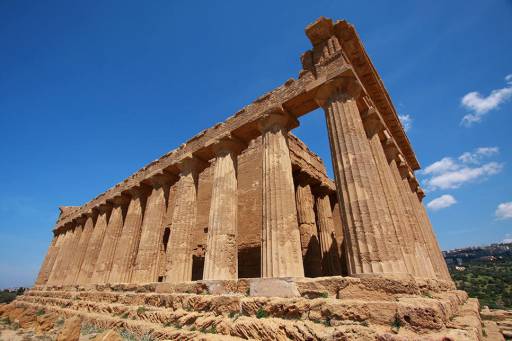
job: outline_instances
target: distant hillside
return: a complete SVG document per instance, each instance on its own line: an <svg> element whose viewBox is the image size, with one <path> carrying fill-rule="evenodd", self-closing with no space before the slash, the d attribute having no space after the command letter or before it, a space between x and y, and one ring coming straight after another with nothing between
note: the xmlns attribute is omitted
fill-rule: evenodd
<svg viewBox="0 0 512 341"><path fill-rule="evenodd" d="M479 299L482 306L486 305L492 308L507 309L512 309L512 243L506 244L493 244L488 246L476 247L471 247L443 252L451 274L453 279L459 289L467 291L470 297L475 297Z"/></svg>

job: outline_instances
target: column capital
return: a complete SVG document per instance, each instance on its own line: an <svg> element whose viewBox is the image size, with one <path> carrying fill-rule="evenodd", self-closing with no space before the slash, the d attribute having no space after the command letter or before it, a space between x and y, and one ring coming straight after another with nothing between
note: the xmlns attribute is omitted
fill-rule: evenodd
<svg viewBox="0 0 512 341"><path fill-rule="evenodd" d="M324 107L328 104L329 100L334 94L338 92L342 92L347 98L357 99L362 91L362 87L358 79L352 76L339 76L329 80L320 86L317 91L315 95L315 100L319 106Z"/></svg>
<svg viewBox="0 0 512 341"><path fill-rule="evenodd" d="M151 187L145 184L141 183L139 183L139 184L129 188L121 193L128 196L132 198L137 198L139 197L148 195Z"/></svg>
<svg viewBox="0 0 512 341"><path fill-rule="evenodd" d="M129 203L130 201L130 196L125 194L120 194L114 197L106 201L113 204L114 205L125 205Z"/></svg>
<svg viewBox="0 0 512 341"><path fill-rule="evenodd" d="M319 196L329 196L331 193L332 189L325 184L319 184L319 185L314 187L313 189L313 193Z"/></svg>
<svg viewBox="0 0 512 341"><path fill-rule="evenodd" d="M106 213L110 210L112 209L112 205L110 203L106 202L101 204L97 207L99 212L102 213Z"/></svg>
<svg viewBox="0 0 512 341"><path fill-rule="evenodd" d="M215 139L213 143L212 149L217 157L231 153L237 155L244 149L248 146L244 142L232 135L229 134L222 137Z"/></svg>
<svg viewBox="0 0 512 341"><path fill-rule="evenodd" d="M293 116L289 114L280 106L276 106L271 108L263 113L260 118L258 122L258 127L260 132L264 133L271 130L282 129L290 130L299 126L298 120Z"/></svg>
<svg viewBox="0 0 512 341"><path fill-rule="evenodd" d="M161 172L149 176L151 177L147 178L142 181L144 182L151 186L155 188L158 188L166 185L172 182L173 178L170 174Z"/></svg>
<svg viewBox="0 0 512 341"><path fill-rule="evenodd" d="M87 217L85 215L81 215L73 219L73 223L74 222L78 225L84 225L86 221Z"/></svg>
<svg viewBox="0 0 512 341"><path fill-rule="evenodd" d="M372 137L377 134L385 130L386 128L385 124L382 119L379 113L375 108L375 107L370 105L361 115L363 123L366 133L368 137Z"/></svg>
<svg viewBox="0 0 512 341"><path fill-rule="evenodd" d="M296 180L297 184L301 185L302 186L308 185L313 186L311 176L305 172L301 171L297 173L296 174L294 177Z"/></svg>
<svg viewBox="0 0 512 341"><path fill-rule="evenodd" d="M191 173L197 173L202 169L208 167L209 163L206 162L202 160L191 154L186 154L181 160L177 162L176 166L180 171L180 176L185 175Z"/></svg>
<svg viewBox="0 0 512 341"><path fill-rule="evenodd" d="M421 202L426 195L424 191L421 187L418 186L416 192L417 196L420 201Z"/></svg>

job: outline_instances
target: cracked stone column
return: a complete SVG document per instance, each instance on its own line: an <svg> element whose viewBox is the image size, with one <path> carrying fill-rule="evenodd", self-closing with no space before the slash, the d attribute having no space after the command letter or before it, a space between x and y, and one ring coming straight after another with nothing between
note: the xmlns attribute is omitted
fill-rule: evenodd
<svg viewBox="0 0 512 341"><path fill-rule="evenodd" d="M117 244L120 238L120 234L123 227L123 214L129 201L129 197L122 195L112 198L111 203L113 206L111 215L107 227L101 248L99 253L95 270L93 277L92 283L102 284L108 282L114 256Z"/></svg>
<svg viewBox="0 0 512 341"><path fill-rule="evenodd" d="M244 145L232 138L230 139L224 139L215 144L213 148L216 155L213 179L213 184L209 217L208 235L203 274L203 279L208 280L226 280L238 278L237 221L237 208L238 204L237 195L237 173L236 175L237 156Z"/></svg>
<svg viewBox="0 0 512 341"><path fill-rule="evenodd" d="M338 196L339 201L343 209L342 216L348 218L345 222L346 256L349 274L353 276L365 276L374 275L403 276L395 251L396 246L393 242L389 232L393 229L382 186L378 183L379 179L378 171L370 147L356 101L361 89L359 82L355 78L344 77L332 80L321 86L316 95L317 102L324 108L326 117Z"/></svg>
<svg viewBox="0 0 512 341"><path fill-rule="evenodd" d="M48 283L52 285L57 285L62 284L62 279L64 275L65 269L66 256L69 250L70 244L72 243L73 235L73 230L68 223L64 228L63 234L63 238L62 243L59 249L59 252L56 258L55 263L49 278Z"/></svg>
<svg viewBox="0 0 512 341"><path fill-rule="evenodd" d="M83 226L81 235L79 240L76 246L75 254L71 263L70 271L67 275L65 280L66 284L77 284L80 271L89 243L97 216L97 212L98 211L94 210L90 212L83 215L79 218L79 224Z"/></svg>
<svg viewBox="0 0 512 341"><path fill-rule="evenodd" d="M298 220L302 253L305 277L317 277L322 276L322 255L320 249L320 245L314 210L314 201L309 182L311 180L304 174L299 174L296 178L297 180L296 193L297 216Z"/></svg>
<svg viewBox="0 0 512 341"><path fill-rule="evenodd" d="M188 156L181 162L178 165L180 172L176 193L176 201L172 218L170 234L167 247L167 263L166 282L174 283L192 280L192 261L191 238L191 232L196 223L196 213L197 207L196 197L197 193L196 184L200 161L192 156Z"/></svg>
<svg viewBox="0 0 512 341"><path fill-rule="evenodd" d="M316 208L319 232L320 243L320 247L322 258L322 263L323 275L332 276L341 275L341 271L340 256L338 250L338 245L335 236L334 224L332 214L330 201L328 191L328 189L324 187L320 187L317 191L316 200L315 204Z"/></svg>
<svg viewBox="0 0 512 341"><path fill-rule="evenodd" d="M432 248L430 244L416 206L414 202L416 196L413 192L409 178L413 175L401 154L399 155L398 167L404 191L403 194L405 198L410 206L411 215L414 221L415 230L417 234L419 243L421 247L422 256L424 259L426 270L425 277L432 278L437 278L436 271L436 265L434 261L433 252Z"/></svg>
<svg viewBox="0 0 512 341"><path fill-rule="evenodd" d="M131 280L132 283L141 283L156 282L158 275L158 260L160 237L163 229L164 217L167 207L167 202L170 185L170 177L164 174L159 174L147 180L148 184L152 185L152 190L147 200L146 208L144 214L144 218L142 222L141 232L139 245Z"/></svg>
<svg viewBox="0 0 512 341"><path fill-rule="evenodd" d="M141 229L146 202L149 190L143 185L129 189L126 194L131 196L128 206L124 224L121 231L117 246L114 253L111 270L109 276L108 283L130 283L132 273L136 260L141 234Z"/></svg>
<svg viewBox="0 0 512 341"><path fill-rule="evenodd" d="M298 122L280 109L277 109L265 115L259 123L262 134L263 162L262 174L263 208L263 221L261 259L261 271L262 277L304 277L300 237L298 226L294 187L287 135L289 130L293 125L297 126Z"/></svg>
<svg viewBox="0 0 512 341"><path fill-rule="evenodd" d="M399 167L399 161L400 153L396 146L393 142L389 134L384 134L386 135L384 143L385 151L386 155L393 179L399 195L398 207L403 213L402 217L406 224L406 231L408 231L409 249L414 255L416 266L416 277L421 277L423 278L432 277L433 271L433 267L426 249L424 241L420 231L419 224L408 194L409 185L407 179L403 180Z"/></svg>
<svg viewBox="0 0 512 341"><path fill-rule="evenodd" d="M436 236L432 225L424 205L422 204L422 200L424 196L424 193L422 189L418 187L416 191L418 201L416 203L418 207L418 211L421 218L428 234L430 239L431 244L433 249L436 262L437 271L436 272L440 278L448 281L452 281L447 265L441 250L439 246L438 240Z"/></svg>
<svg viewBox="0 0 512 341"><path fill-rule="evenodd" d="M105 203L100 205L98 208L98 216L90 237L79 274L77 283L82 285L92 283L92 277L94 273L97 259L101 248L111 210L111 206Z"/></svg>
<svg viewBox="0 0 512 341"><path fill-rule="evenodd" d="M35 282L36 285L43 285L47 283L52 269L54 265L59 249L60 244L62 239L62 234L57 234L53 238L44 260L37 278Z"/></svg>
<svg viewBox="0 0 512 341"><path fill-rule="evenodd" d="M397 188L392 179L391 169L388 164L385 152L379 134L383 134L386 128L377 111L370 103L364 115L363 123L365 127L374 159L377 166L378 176L378 180L382 188L384 195L391 222L389 234L390 243L395 246L393 249L397 258L399 271L413 275L417 275L416 264L413 251L410 247L407 239L408 233L406 224L403 219L403 212L400 212L397 202L399 195Z"/></svg>

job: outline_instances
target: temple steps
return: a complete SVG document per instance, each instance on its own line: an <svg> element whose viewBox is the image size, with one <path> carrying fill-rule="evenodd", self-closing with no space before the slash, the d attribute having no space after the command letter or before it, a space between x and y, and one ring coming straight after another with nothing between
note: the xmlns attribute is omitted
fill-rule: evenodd
<svg viewBox="0 0 512 341"><path fill-rule="evenodd" d="M455 335L454 339L477 340L482 328L474 314L479 308L466 294L440 282L403 281L383 279L362 279L343 277L309 279L242 279L234 281L210 281L186 282L177 284L163 283L74 286L36 286L15 300L16 305L52 311L62 316L79 315L84 322L93 324L101 328L125 329L139 336L150 335L154 340L183 339L215 339L221 335L224 339L301 340L375 340L384 335L396 332L400 336L413 339L419 335L432 337Z"/></svg>
<svg viewBox="0 0 512 341"><path fill-rule="evenodd" d="M114 318L142 321L162 325L171 323L180 328L208 329L210 323L231 325L234 318L245 317L255 319L263 323L269 318L278 324L283 321L310 322L315 324L332 325L352 324L364 326L370 324L388 326L398 317L406 323L406 327L412 330L432 329L441 331L457 312L459 307L466 299L455 294L449 295L443 299L409 296L405 295L394 300L376 300L317 298L313 299L301 298L279 298L249 297L238 295L157 294L145 293L84 292L48 291L30 290L17 301L33 304L71 310L79 312L107 315ZM258 315L264 315L265 319L258 319Z"/></svg>

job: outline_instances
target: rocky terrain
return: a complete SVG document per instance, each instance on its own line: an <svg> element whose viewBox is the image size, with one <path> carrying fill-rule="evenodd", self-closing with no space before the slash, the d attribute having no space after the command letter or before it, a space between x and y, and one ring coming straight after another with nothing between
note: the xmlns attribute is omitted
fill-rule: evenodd
<svg viewBox="0 0 512 341"><path fill-rule="evenodd" d="M227 340L231 339L298 340L486 340L480 319L478 301L467 297L466 293L454 289L448 282L380 279L359 279L347 277L326 277L311 279L257 279L230 281L201 281L178 284L154 283L143 285L97 285L89 287L34 287L11 303L0 307L1 335L2 340L91 340Z"/></svg>

